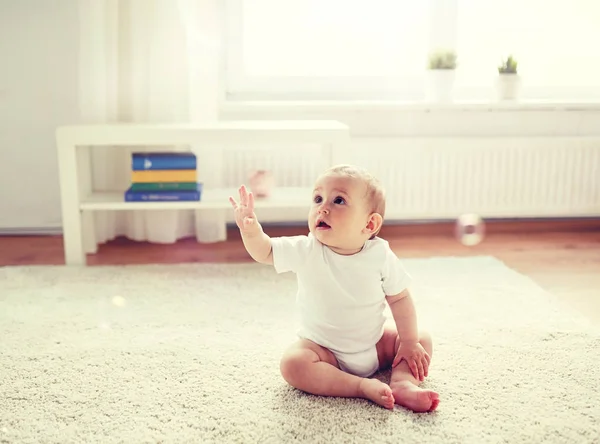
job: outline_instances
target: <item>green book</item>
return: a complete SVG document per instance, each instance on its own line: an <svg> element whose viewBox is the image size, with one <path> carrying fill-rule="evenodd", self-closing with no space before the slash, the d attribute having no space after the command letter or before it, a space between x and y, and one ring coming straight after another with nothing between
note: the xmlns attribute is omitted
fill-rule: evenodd
<svg viewBox="0 0 600 444"><path fill-rule="evenodd" d="M196 182L157 182L155 183L132 183L131 187L131 191L159 191L163 190L166 191L181 190L181 191L185 190L196 191L198 186Z"/></svg>

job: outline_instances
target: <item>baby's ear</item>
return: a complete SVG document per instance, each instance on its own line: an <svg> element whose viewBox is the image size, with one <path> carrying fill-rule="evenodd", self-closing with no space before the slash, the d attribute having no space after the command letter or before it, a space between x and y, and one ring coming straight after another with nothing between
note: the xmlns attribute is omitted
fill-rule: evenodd
<svg viewBox="0 0 600 444"><path fill-rule="evenodd" d="M363 231L366 233L373 234L378 232L382 226L383 220L382 216L378 213L372 213L369 217L367 224Z"/></svg>

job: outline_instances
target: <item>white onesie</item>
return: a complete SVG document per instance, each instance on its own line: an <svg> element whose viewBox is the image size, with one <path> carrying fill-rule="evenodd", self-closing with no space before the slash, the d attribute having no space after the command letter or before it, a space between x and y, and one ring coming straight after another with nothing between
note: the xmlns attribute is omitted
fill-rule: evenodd
<svg viewBox="0 0 600 444"><path fill-rule="evenodd" d="M378 237L367 241L359 253L352 255L341 255L320 243L310 232L308 236L279 237L271 239L274 267L277 273L292 271L297 274L298 288L296 303L299 310L300 322L299 336L311 340L328 349L335 355L342 370L364 377L370 376L378 370L379 365L375 346L382 336L385 322L384 310L386 303L385 297L399 294L408 287L411 278L389 246L388 242Z"/></svg>

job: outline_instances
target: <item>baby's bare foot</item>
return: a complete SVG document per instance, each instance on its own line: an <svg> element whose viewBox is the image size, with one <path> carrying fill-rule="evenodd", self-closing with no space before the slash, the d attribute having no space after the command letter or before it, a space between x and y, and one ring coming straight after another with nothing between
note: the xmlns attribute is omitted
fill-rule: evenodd
<svg viewBox="0 0 600 444"><path fill-rule="evenodd" d="M359 388L362 394L362 397L366 398L388 409L393 409L394 405L394 397L391 388L386 384L376 379L363 378L360 383Z"/></svg>
<svg viewBox="0 0 600 444"><path fill-rule="evenodd" d="M392 391L395 403L410 409L415 412L429 412L435 410L439 403L439 395L435 392L423 389L415 385L409 381L400 381L393 385Z"/></svg>

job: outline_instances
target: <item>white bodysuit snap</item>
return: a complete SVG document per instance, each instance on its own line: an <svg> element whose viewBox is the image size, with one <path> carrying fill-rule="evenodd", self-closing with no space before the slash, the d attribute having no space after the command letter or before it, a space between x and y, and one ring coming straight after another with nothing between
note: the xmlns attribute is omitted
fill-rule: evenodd
<svg viewBox="0 0 600 444"><path fill-rule="evenodd" d="M385 297L399 294L408 287L411 279L386 241L378 237L367 241L359 253L347 256L338 254L319 242L313 235L271 238L274 267L277 273L292 271L297 275L298 289L296 300L300 319L299 336L310 340L328 349L335 355L342 370L364 377L370 376L378 370L379 364L375 346L382 336L385 322L384 310L386 303Z"/></svg>

